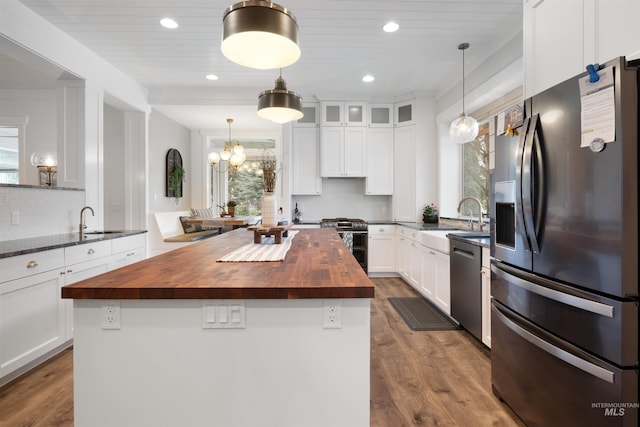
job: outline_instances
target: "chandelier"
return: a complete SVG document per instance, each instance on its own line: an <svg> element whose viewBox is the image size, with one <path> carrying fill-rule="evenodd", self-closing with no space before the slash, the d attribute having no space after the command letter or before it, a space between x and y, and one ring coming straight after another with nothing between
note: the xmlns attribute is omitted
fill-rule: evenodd
<svg viewBox="0 0 640 427"><path fill-rule="evenodd" d="M232 118L226 118L229 128L229 138L220 154L214 151L208 154L208 160L212 167L220 173L224 173L233 166L235 172L241 166L246 159L246 155L244 151L244 147L240 144L238 140L231 140L231 124L234 122ZM225 162L223 167L221 161Z"/></svg>

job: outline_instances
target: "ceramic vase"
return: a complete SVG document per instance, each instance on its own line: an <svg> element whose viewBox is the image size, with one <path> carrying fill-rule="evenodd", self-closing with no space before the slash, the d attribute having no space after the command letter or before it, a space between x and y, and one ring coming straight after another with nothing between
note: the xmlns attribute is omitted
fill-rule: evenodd
<svg viewBox="0 0 640 427"><path fill-rule="evenodd" d="M262 225L267 226L276 226L278 221L278 216L277 199L274 193L270 192L265 192L262 197Z"/></svg>

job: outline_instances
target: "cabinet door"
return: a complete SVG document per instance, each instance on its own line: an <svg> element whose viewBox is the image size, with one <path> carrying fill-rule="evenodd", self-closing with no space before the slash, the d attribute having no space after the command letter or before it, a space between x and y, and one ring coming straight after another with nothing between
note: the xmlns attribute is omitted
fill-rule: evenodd
<svg viewBox="0 0 640 427"><path fill-rule="evenodd" d="M483 267L481 271L482 281L482 342L490 348L491 348L491 276L489 268Z"/></svg>
<svg viewBox="0 0 640 427"><path fill-rule="evenodd" d="M346 126L352 126L361 127L367 125L367 107L366 103L360 102L344 102L344 122Z"/></svg>
<svg viewBox="0 0 640 427"><path fill-rule="evenodd" d="M580 1L550 0L525 0L523 12L524 16L523 34L524 40L524 49L523 53L525 78L525 99L532 96L583 71L586 64L584 56L584 27L583 23L584 11L584 3Z"/></svg>
<svg viewBox="0 0 640 427"><path fill-rule="evenodd" d="M407 282L409 275L409 246L410 240L404 237L397 236L396 245L396 261L397 271Z"/></svg>
<svg viewBox="0 0 640 427"><path fill-rule="evenodd" d="M369 231L368 260L368 272L396 272L396 255L395 234L374 234Z"/></svg>
<svg viewBox="0 0 640 427"><path fill-rule="evenodd" d="M293 179L292 188L292 194L297 195L317 195L321 194L321 190L322 182L320 174L319 147L319 129L316 127L309 127L305 128L293 128L292 157L292 175Z"/></svg>
<svg viewBox="0 0 640 427"><path fill-rule="evenodd" d="M343 175L350 177L366 177L366 159L367 139L366 137L367 131L366 127L353 127L344 129L344 168Z"/></svg>
<svg viewBox="0 0 640 427"><path fill-rule="evenodd" d="M640 1L636 0L619 0L615 1L599 0L595 5L597 12L597 22L595 30L596 58L593 62L602 63L620 56L629 56L633 54L637 59L640 47L638 40L637 22L640 15Z"/></svg>
<svg viewBox="0 0 640 427"><path fill-rule="evenodd" d="M321 120L322 126L345 126L344 115L344 102L321 102L322 109Z"/></svg>
<svg viewBox="0 0 640 427"><path fill-rule="evenodd" d="M451 313L450 302L450 260L449 255L435 250L435 266L436 276L435 280L436 286L436 293L435 302L445 313L449 314Z"/></svg>
<svg viewBox="0 0 640 427"><path fill-rule="evenodd" d="M394 181L393 204L393 217L395 221L404 222L416 222L417 217L416 198L416 171L414 154L415 152L415 126L405 126L407 127L396 128L394 132Z"/></svg>
<svg viewBox="0 0 640 427"><path fill-rule="evenodd" d="M395 104L395 126L404 126L411 125L415 124L414 114L415 110L415 102L413 100Z"/></svg>
<svg viewBox="0 0 640 427"><path fill-rule="evenodd" d="M339 127L322 127L321 150L322 177L341 177L344 173L344 129Z"/></svg>
<svg viewBox="0 0 640 427"><path fill-rule="evenodd" d="M421 267L422 269L421 260L421 245L414 241L410 241L408 245L409 254L409 264L408 275L409 283L419 292L421 288L422 276Z"/></svg>
<svg viewBox="0 0 640 427"><path fill-rule="evenodd" d="M303 117L299 120L292 122L292 127L318 127L319 123L319 104L315 103L303 103L302 110L303 108Z"/></svg>
<svg viewBox="0 0 640 427"><path fill-rule="evenodd" d="M65 327L65 311L60 297L61 287L63 282L61 274L62 270L58 269L6 282L0 284L0 349L0 378L22 367L61 345L66 341Z"/></svg>
<svg viewBox="0 0 640 427"><path fill-rule="evenodd" d="M421 293L431 301L436 303L436 256L435 258L436 251L428 247L421 245L421 269L422 267Z"/></svg>
<svg viewBox="0 0 640 427"><path fill-rule="evenodd" d="M394 108L393 104L368 104L368 123L369 127L393 127Z"/></svg>
<svg viewBox="0 0 640 427"><path fill-rule="evenodd" d="M366 143L367 149L366 162L367 162L366 185L365 193L368 195L389 195L393 194L393 128L369 128L367 131L367 139Z"/></svg>

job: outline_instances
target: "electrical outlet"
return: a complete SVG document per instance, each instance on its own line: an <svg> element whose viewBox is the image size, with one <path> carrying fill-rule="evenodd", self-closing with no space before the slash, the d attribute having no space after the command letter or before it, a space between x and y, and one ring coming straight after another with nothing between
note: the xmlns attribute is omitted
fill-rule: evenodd
<svg viewBox="0 0 640 427"><path fill-rule="evenodd" d="M102 317L102 329L121 329L121 314L120 301L106 301L103 305L101 309Z"/></svg>
<svg viewBox="0 0 640 427"><path fill-rule="evenodd" d="M342 299L324 299L323 302L323 328L330 329L337 329L342 328Z"/></svg>

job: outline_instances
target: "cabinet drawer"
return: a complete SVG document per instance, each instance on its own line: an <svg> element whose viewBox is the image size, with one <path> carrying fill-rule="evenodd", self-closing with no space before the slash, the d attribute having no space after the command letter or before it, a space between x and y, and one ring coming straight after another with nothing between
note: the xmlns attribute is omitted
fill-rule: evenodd
<svg viewBox="0 0 640 427"><path fill-rule="evenodd" d="M146 246L146 239L145 234L136 234L138 235L129 236L121 238L114 239L111 241L112 249L112 253L115 254L123 252L132 251L138 248L142 248Z"/></svg>
<svg viewBox="0 0 640 427"><path fill-rule="evenodd" d="M46 251L37 252L0 259L0 271L2 271L2 275L0 278L0 282L10 281L15 279L32 275L63 267L64 265L64 249L60 248Z"/></svg>
<svg viewBox="0 0 640 427"><path fill-rule="evenodd" d="M95 259L111 255L111 240L104 241L98 241L65 248L65 264L70 265Z"/></svg>
<svg viewBox="0 0 640 427"><path fill-rule="evenodd" d="M369 234L388 235L392 235L396 233L395 225L391 224L369 224L368 226L368 230Z"/></svg>
<svg viewBox="0 0 640 427"><path fill-rule="evenodd" d="M415 241L418 237L420 233L416 230L401 226L397 228L398 232L396 233L400 236L405 237Z"/></svg>

